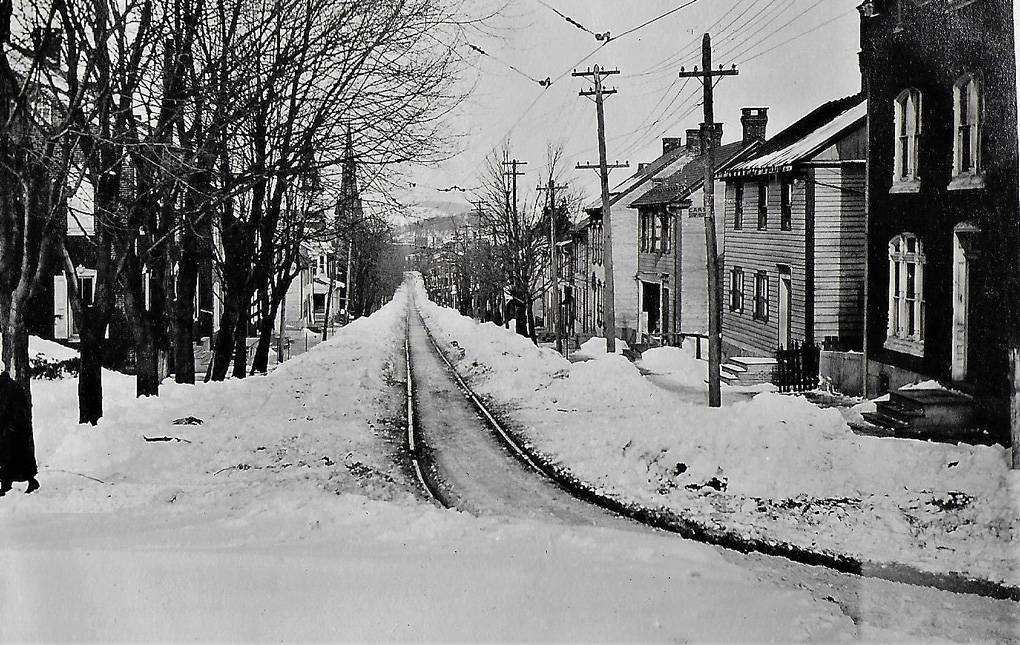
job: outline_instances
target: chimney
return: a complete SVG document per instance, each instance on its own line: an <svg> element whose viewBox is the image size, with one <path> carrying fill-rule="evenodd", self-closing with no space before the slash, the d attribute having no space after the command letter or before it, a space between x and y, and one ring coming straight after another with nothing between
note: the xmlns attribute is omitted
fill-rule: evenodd
<svg viewBox="0 0 1020 645"><path fill-rule="evenodd" d="M674 150L679 148L684 144L680 138L662 138L662 154L664 155L669 153Z"/></svg>
<svg viewBox="0 0 1020 645"><path fill-rule="evenodd" d="M685 131L687 140L686 146L687 152L693 156L700 156L703 152L701 142L701 129L689 129ZM723 127L723 123L715 123L712 135L713 144L716 149L721 146Z"/></svg>
<svg viewBox="0 0 1020 645"><path fill-rule="evenodd" d="M685 131L686 139L686 151L693 156L698 156L701 154L700 129L688 129Z"/></svg>
<svg viewBox="0 0 1020 645"><path fill-rule="evenodd" d="M743 136L742 141L746 145L755 141L764 141L766 138L766 128L768 121L768 107L744 107L742 110L741 122L743 130Z"/></svg>

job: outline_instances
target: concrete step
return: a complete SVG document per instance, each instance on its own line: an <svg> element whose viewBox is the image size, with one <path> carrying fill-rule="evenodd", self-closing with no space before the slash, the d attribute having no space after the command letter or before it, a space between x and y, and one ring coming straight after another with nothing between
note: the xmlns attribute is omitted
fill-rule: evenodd
<svg viewBox="0 0 1020 645"><path fill-rule="evenodd" d="M897 431L904 430L910 427L909 423L893 417L890 417L880 412L865 412L861 414L866 421L876 426L890 430Z"/></svg>

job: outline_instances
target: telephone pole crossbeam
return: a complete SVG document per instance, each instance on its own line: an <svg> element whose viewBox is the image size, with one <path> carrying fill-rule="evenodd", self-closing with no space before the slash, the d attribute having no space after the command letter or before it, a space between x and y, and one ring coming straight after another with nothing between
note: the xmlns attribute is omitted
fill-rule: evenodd
<svg viewBox="0 0 1020 645"><path fill-rule="evenodd" d="M679 78L698 78L702 82L704 90L704 121L701 125L701 136L702 148L706 157L703 194L706 214L705 225L709 298L709 390L708 395L710 407L721 407L720 389L722 298L720 282L714 203L715 130L713 84L713 77L734 76L739 73L735 66L730 69L712 69L711 36L707 33L703 36L702 53L702 69L688 72L681 68Z"/></svg>
<svg viewBox="0 0 1020 645"><path fill-rule="evenodd" d="M617 93L615 89L605 89L602 82L606 77L620 73L618 69L608 70L596 66L590 69L572 72L573 77L592 78L594 89L580 91L579 95L585 97L593 96L596 104L598 145L600 159L598 168L600 177L604 240L603 264L605 273L605 289L604 293L605 311L605 326L604 331L608 352L615 353L616 348L615 285L613 266L611 212L608 177L611 168L627 167L627 164L608 164L606 152L604 110L604 95ZM594 168L594 166L578 164L578 168Z"/></svg>

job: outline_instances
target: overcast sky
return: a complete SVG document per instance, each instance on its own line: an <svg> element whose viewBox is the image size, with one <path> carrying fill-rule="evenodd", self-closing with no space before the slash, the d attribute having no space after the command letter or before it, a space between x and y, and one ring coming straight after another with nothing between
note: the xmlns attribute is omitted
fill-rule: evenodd
<svg viewBox="0 0 1020 645"><path fill-rule="evenodd" d="M610 184L617 183L635 170L638 162L650 161L661 153L661 137L682 137L686 128L697 128L702 119L700 82L678 78L679 67L701 66L701 38L706 31L712 34L715 65L738 66L739 76L723 77L716 86L716 120L724 123L724 142L740 138L740 108L748 105L769 107L769 137L822 103L860 90L857 54L860 45L857 0L512 0L494 33L472 35L471 43L487 53L473 58L474 89L451 121L452 131L463 134L458 155L435 167L411 169L409 179L416 184L403 199L412 203L469 200L481 181L481 168L492 151L508 140L512 156L528 162L522 186L530 190L548 178L545 153L550 143L563 145L569 166L568 181L598 199L598 178L594 171L572 170L575 163L598 160L594 102L577 95L590 84L569 74L596 64L621 71L606 82L619 91L605 101L608 160L630 161L631 169L613 171ZM590 31L614 36L606 45L597 40ZM674 12L628 34L633 29L676 8ZM470 189L466 193L440 190L454 186ZM551 78L551 86L545 89L536 81ZM585 31L558 15L557 11L583 26ZM458 50L471 54L464 44Z"/></svg>

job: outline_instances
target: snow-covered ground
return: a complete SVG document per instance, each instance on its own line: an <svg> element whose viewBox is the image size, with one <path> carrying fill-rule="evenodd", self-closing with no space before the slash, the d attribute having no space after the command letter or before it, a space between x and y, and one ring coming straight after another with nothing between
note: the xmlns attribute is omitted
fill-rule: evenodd
<svg viewBox="0 0 1020 645"><path fill-rule="evenodd" d="M403 296L265 377L190 386L164 385L158 398L136 400L131 378L107 372L104 379L106 413L98 427L77 426L74 378L33 383L40 492L23 496L20 486L0 501L0 641L364 640L743 641L843 640L862 637L861 631L835 606L800 590L777 588L723 559L716 549L651 531L566 526L560 523L473 516L437 508L422 500L401 459ZM613 356L572 370L562 360L515 343L513 334L490 326L464 336L467 342L491 342L515 356L473 354L511 370L500 382L510 391L561 407L587 401L555 387L603 387L615 377L622 388L614 401L640 381ZM576 430L548 439L546 448L577 460L578 472L593 473L609 463L589 439L598 436L612 453L615 439L600 420L574 454L561 447ZM623 485L634 478L640 448L625 451ZM32 351L67 359L67 350L34 340ZM442 312L431 312L457 333L474 328ZM898 635L873 629L863 636L883 642ZM613 411L612 400L602 399L597 409ZM591 421L598 412L583 410L577 417ZM202 424L173 423L193 417Z"/></svg>
<svg viewBox="0 0 1020 645"><path fill-rule="evenodd" d="M501 404L535 450L604 494L652 508L665 507L708 526L733 531L749 539L790 544L817 552L849 555L869 563L900 563L933 573L957 573L1016 586L1020 578L1020 471L1008 471L1006 450L1000 446L951 445L910 440L854 435L838 410L818 408L804 398L771 392L745 393L725 387L723 408L712 410L704 405L705 366L688 351L670 348L646 352L641 367L672 387L673 397L643 377L636 366L620 355L590 350L591 360L573 363L503 328L475 322L427 301L420 289L416 300L440 343L457 344L458 367L479 394Z"/></svg>

